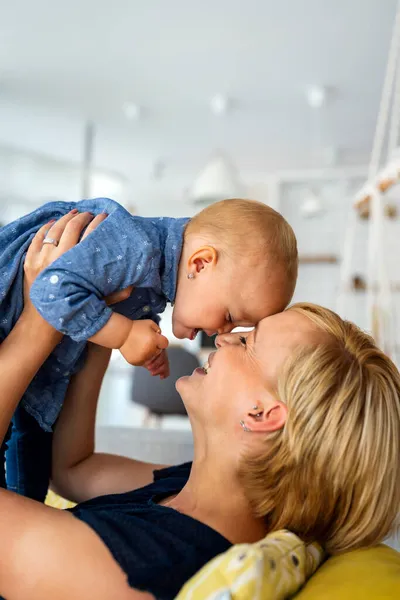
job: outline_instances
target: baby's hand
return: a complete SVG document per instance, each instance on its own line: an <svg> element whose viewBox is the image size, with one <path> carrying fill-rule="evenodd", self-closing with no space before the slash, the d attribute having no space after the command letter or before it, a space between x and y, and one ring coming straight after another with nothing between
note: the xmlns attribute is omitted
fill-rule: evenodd
<svg viewBox="0 0 400 600"><path fill-rule="evenodd" d="M119 348L121 353L130 365L141 366L158 356L168 345L168 341L166 337L161 334L161 330L155 322L151 320L140 320L132 322L132 326L127 338L123 345Z"/></svg>
<svg viewBox="0 0 400 600"><path fill-rule="evenodd" d="M145 364L144 367L149 370L150 374L153 376L159 375L161 380L167 378L170 374L169 361L168 356L166 350L162 350L160 354Z"/></svg>

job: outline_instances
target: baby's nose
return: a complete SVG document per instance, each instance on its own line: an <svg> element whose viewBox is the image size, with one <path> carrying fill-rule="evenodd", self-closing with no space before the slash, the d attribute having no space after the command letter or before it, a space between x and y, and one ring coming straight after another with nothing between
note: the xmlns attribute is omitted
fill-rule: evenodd
<svg viewBox="0 0 400 600"><path fill-rule="evenodd" d="M219 328L217 332L219 335L224 334L230 333L235 327L236 326L232 323L226 323L220 328Z"/></svg>
<svg viewBox="0 0 400 600"><path fill-rule="evenodd" d="M204 330L204 331L208 337L213 337L217 332L214 330Z"/></svg>

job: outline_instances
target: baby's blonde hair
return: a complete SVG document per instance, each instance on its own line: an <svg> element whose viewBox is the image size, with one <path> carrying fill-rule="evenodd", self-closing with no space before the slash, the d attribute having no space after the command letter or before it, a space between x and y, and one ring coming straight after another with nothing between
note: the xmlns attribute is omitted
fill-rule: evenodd
<svg viewBox="0 0 400 600"><path fill-rule="evenodd" d="M264 516L271 530L287 528L306 540L320 541L330 553L338 553L375 544L385 538L395 526L400 505L400 374L392 361L377 348L372 339L353 324L343 320L333 312L315 305L303 303L289 309L306 316L321 330L327 334L327 343L299 350L285 366L279 380L277 395L289 408L285 427L265 441L265 450L259 455L245 457L241 475L249 498L258 516Z"/></svg>
<svg viewBox="0 0 400 600"><path fill-rule="evenodd" d="M229 256L246 260L248 265L250 261L260 263L264 257L268 269L276 271L281 271L284 276L280 278L284 282L286 301L281 308L286 306L293 294L297 279L298 265L297 242L293 230L282 215L267 205L257 201L241 199L228 199L211 204L190 220L184 236L195 234L202 236L207 240L212 241L218 240L222 251Z"/></svg>

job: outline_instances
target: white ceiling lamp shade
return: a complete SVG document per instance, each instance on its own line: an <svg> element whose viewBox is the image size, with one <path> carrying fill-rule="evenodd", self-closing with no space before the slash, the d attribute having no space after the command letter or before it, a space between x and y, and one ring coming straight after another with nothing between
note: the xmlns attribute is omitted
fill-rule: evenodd
<svg viewBox="0 0 400 600"><path fill-rule="evenodd" d="M143 115L143 111L142 107L135 103L130 101L127 101L123 104L122 109L126 119L129 121L139 121Z"/></svg>
<svg viewBox="0 0 400 600"><path fill-rule="evenodd" d="M193 185L189 193L190 200L195 205L204 206L223 199L234 198L243 196L245 188L240 180L238 170L229 158L223 154L218 154L209 162L195 180Z"/></svg>
<svg viewBox="0 0 400 600"><path fill-rule="evenodd" d="M231 107L231 99L226 96L218 92L210 101L210 108L213 114L217 116L225 116L229 111Z"/></svg>
<svg viewBox="0 0 400 600"><path fill-rule="evenodd" d="M318 195L312 190L308 190L305 195L302 203L300 209L302 216L306 218L311 218L315 217L320 216L323 211L323 206L319 195Z"/></svg>
<svg viewBox="0 0 400 600"><path fill-rule="evenodd" d="M307 93L307 101L310 107L316 109L322 108L326 104L327 98L327 89L325 86L317 85L313 85L308 88Z"/></svg>

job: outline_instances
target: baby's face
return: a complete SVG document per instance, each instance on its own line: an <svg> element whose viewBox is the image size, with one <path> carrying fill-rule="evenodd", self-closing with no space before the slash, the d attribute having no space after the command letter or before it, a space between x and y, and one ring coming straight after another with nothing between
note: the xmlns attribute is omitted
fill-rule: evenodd
<svg viewBox="0 0 400 600"><path fill-rule="evenodd" d="M194 339L199 330L203 330L206 334L210 336L216 333L227 333L239 326L246 327L254 326L263 318L281 311L286 306L287 300L274 278L270 278L262 266L249 269L241 269L238 265L230 269L223 268L219 262L194 274L194 279L187 279L186 275L179 278L176 298L172 318L174 335L178 338Z"/></svg>

